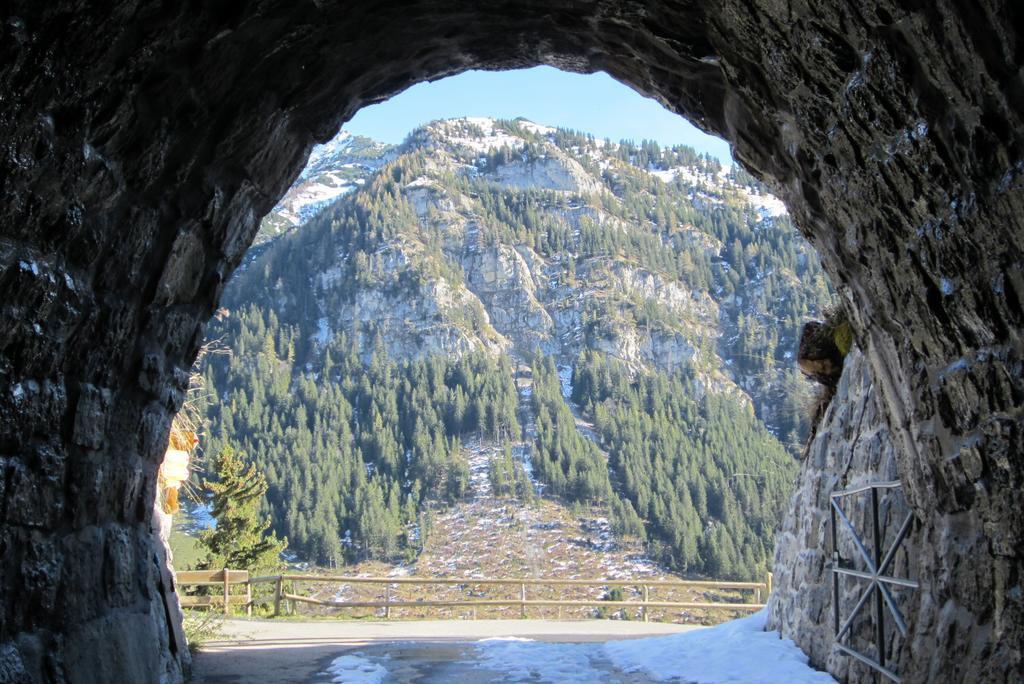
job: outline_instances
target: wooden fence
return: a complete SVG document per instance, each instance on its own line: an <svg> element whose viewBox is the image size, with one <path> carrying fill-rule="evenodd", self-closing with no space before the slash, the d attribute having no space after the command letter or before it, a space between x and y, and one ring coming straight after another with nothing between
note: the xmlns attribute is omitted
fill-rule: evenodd
<svg viewBox="0 0 1024 684"><path fill-rule="evenodd" d="M184 595L178 592L181 606L186 608L201 607L211 608L220 605L226 615L230 613L230 605L239 605L245 607L247 615L251 615L253 605L252 586L248 571L223 569L206 571L178 571L174 577L178 586L221 587L222 591L217 594L212 594L197 596ZM245 590L245 595L231 594L231 588L235 585L243 585Z"/></svg>
<svg viewBox="0 0 1024 684"><path fill-rule="evenodd" d="M282 602L290 605L290 613L295 613L299 603L335 608L364 608L383 609L383 618L390 619L392 609L447 608L471 608L492 607L519 607L520 618L526 618L528 607L590 607L639 609L646 622L651 609L717 609L753 612L762 608L772 589L772 573L767 573L764 582L680 580L527 579L471 579L404 577L361 577L318 575L282 574L250 578L247 571L177 572L177 585L182 586L223 586L219 596L181 596L182 607L208 607L221 606L227 615L232 605L244 605L249 615L254 605L273 605L274 617L282 614ZM403 585L472 587L508 586L519 588L518 596L511 598L462 598L451 600L404 600L393 597L393 589ZM328 600L300 595L296 590L296 583L351 585L383 585L385 599L348 601ZM617 588L632 588L639 591L642 600L574 599L530 599L528 589L537 587ZM657 589L685 589L749 591L753 602L651 600L651 591ZM273 595L252 599L252 586L261 584L272 585ZM245 595L231 595L231 585L245 585Z"/></svg>

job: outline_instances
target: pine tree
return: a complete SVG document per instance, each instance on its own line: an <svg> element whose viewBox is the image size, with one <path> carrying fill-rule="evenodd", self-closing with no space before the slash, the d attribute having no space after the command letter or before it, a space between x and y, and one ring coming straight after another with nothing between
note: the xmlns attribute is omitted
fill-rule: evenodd
<svg viewBox="0 0 1024 684"><path fill-rule="evenodd" d="M260 519L259 510L268 488L264 475L252 464L246 465L242 457L228 446L216 455L213 464L216 480L207 480L203 486L212 494L213 514L217 525L213 528L202 533L201 540L209 552L201 567L208 569L225 568L254 571L271 570L280 565L279 555L287 546L287 539L279 540L273 533L267 534L270 519Z"/></svg>

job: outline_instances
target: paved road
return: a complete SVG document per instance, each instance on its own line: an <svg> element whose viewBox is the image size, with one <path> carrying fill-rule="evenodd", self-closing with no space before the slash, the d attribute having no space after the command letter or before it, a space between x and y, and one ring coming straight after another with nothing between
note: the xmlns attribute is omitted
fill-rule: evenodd
<svg viewBox="0 0 1024 684"><path fill-rule="evenodd" d="M454 662L465 642L494 637L520 637L552 642L589 642L663 635L700 628L688 625L599 620L572 621L520 620L439 621L400 621L378 622L350 621L230 620L225 622L222 639L208 643L194 658L192 681L196 684L240 684L259 683L302 684L331 681L324 671L335 658L347 652L371 653L385 651L392 655L403 653L407 659L418 660L414 668L420 676L433 668L441 681L453 675ZM456 668L463 682L491 680L472 677L472 669L463 664ZM421 680L430 681L435 679L427 673ZM634 678L626 681L645 681Z"/></svg>

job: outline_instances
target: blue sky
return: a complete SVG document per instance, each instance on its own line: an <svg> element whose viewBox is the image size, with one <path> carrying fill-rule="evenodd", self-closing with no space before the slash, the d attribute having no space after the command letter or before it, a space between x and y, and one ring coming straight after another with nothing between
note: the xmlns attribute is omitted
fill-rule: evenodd
<svg viewBox="0 0 1024 684"><path fill-rule="evenodd" d="M345 127L350 132L390 143L398 143L416 126L435 119L465 116L488 116L502 118L524 117L538 123L580 130L601 138L642 140L653 139L664 145L685 144L727 162L731 159L728 145L722 140L705 134L681 117L665 109L654 100L644 97L603 73L584 75L565 72L549 67L537 67L531 69L500 72L472 71L430 83L418 84L383 103L362 108Z"/></svg>

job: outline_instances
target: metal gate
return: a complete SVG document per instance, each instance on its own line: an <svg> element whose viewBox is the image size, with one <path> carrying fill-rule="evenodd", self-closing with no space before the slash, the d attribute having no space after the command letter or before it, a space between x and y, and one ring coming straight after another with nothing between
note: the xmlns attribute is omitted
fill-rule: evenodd
<svg viewBox="0 0 1024 684"><path fill-rule="evenodd" d="M831 493L832 559L831 567L833 584L833 612L836 648L863 663L898 684L900 680L896 673L887 667L885 620L886 606L897 629L904 638L907 633L906 621L891 592L889 587L918 589L919 584L914 580L887 575L886 572L893 560L900 545L913 524L913 515L908 513L888 550L883 552L882 530L879 518L880 491L902 488L900 481L882 481ZM840 506L840 499L869 492L871 497L872 547L870 552L855 527ZM854 620L873 597L876 653L876 659L856 650L850 642L843 643L843 637L851 637ZM842 622L840 612L840 583L844 577L856 581L867 583L849 615ZM864 569L855 568L853 563L844 561L839 554L837 516L850 532Z"/></svg>

